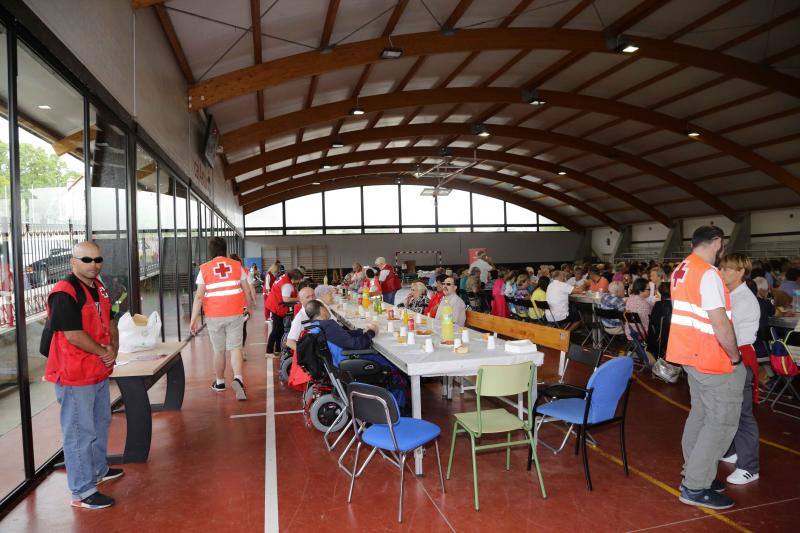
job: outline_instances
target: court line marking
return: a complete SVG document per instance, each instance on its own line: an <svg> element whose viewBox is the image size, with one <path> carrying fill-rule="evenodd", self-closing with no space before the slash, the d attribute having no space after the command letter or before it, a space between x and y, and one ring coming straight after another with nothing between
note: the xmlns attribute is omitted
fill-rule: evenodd
<svg viewBox="0 0 800 533"><path fill-rule="evenodd" d="M720 512L719 514L729 514L774 505L785 503L797 500L800 500L800 496L795 497L771 502L770 502ZM634 533L652 530L690 522L707 519L710 516L700 516L702 517L697 517L644 528L629 531L628 533Z"/></svg>
<svg viewBox="0 0 800 533"><path fill-rule="evenodd" d="M233 419L238 418L259 417L267 415L266 411L261 413L253 413L245 414L229 415ZM288 411L274 412L273 415L278 416L276 415L299 414L305 412L301 409L299 410L292 410Z"/></svg>
<svg viewBox="0 0 800 533"><path fill-rule="evenodd" d="M690 407L670 398L642 381L638 376L634 376L634 380L647 391L656 396L676 407L688 412L690 411ZM764 438L759 437L759 441L764 444L789 453L800 456L800 451Z"/></svg>
<svg viewBox="0 0 800 533"><path fill-rule="evenodd" d="M276 442L275 417L274 386L273 363L268 360L266 376L266 422L265 445L265 491L264 514L264 525L265 533L279 533L277 475Z"/></svg>
<svg viewBox="0 0 800 533"><path fill-rule="evenodd" d="M435 501L425 486L423 482L421 477L417 477L411 465L408 462L404 465L412 477L415 478L422 488L423 491L428 498L431 503L435 508L448 526L452 532L456 533L457 530L454 527L450 522L445 514Z"/></svg>

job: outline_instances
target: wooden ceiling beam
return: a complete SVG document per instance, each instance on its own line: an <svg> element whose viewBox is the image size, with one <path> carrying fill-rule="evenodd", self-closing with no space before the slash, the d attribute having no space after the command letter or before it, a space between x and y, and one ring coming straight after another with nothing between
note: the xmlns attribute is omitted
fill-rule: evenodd
<svg viewBox="0 0 800 533"><path fill-rule="evenodd" d="M158 6L170 0L131 0L131 5L133 10L143 9L150 6Z"/></svg>
<svg viewBox="0 0 800 533"><path fill-rule="evenodd" d="M163 31L169 43L181 71L188 85L192 86L195 82L193 74L176 33L169 14L164 6L162 2L152 2L149 4L154 6L156 13Z"/></svg>
<svg viewBox="0 0 800 533"><path fill-rule="evenodd" d="M657 112L627 104L590 96L554 91L540 91L541 96L551 105L580 109L588 109L645 123L657 128L685 135L690 128L702 132L693 142L702 142L743 161L764 172L793 190L800 192L800 180L765 158L707 129L696 127L685 121ZM453 88L410 91L373 96L360 99L360 105L369 111L374 111L420 105L456 102L503 102L507 103L522 102L520 90L505 88ZM221 141L222 146L229 152L260 141L268 137L320 122L337 119L346 115L355 103L352 99L315 107L302 111L279 116L257 124L238 129L223 135Z"/></svg>
<svg viewBox="0 0 800 533"><path fill-rule="evenodd" d="M316 51L297 54L228 73L197 83L189 89L190 109L198 110L231 98L305 77L381 61L380 53L385 45L385 38L380 38L340 45L325 55ZM492 28L488 29L466 29L449 36L437 31L400 35L393 38L393 45L403 48L405 57L460 52L509 49L563 49L585 52L615 53L607 48L604 33L595 31L549 28ZM637 37L636 41L640 48L637 53L643 57L687 65L733 76L795 96L800 98L800 80L769 68L727 55L692 46L644 37Z"/></svg>

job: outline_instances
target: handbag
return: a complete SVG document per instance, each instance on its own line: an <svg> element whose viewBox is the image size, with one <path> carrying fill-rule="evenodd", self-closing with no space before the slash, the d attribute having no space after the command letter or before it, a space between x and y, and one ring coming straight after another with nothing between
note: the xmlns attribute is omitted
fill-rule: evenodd
<svg viewBox="0 0 800 533"><path fill-rule="evenodd" d="M671 364L662 358L658 358L652 367L652 375L657 378L669 383L676 383L680 376L682 370L680 366Z"/></svg>
<svg viewBox="0 0 800 533"><path fill-rule="evenodd" d="M774 341L772 348L772 352L770 355L770 364L778 375L788 377L793 377L800 373L797 366L790 353L787 345L785 341Z"/></svg>

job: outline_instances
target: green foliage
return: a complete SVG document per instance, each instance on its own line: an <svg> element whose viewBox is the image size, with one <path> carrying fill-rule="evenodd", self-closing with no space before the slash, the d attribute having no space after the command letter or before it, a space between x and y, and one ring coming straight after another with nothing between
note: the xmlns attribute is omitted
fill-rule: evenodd
<svg viewBox="0 0 800 533"><path fill-rule="evenodd" d="M31 190L48 187L65 187L81 177L80 173L69 170L65 162L61 160L54 154L50 154L44 149L28 144L20 144L20 173L22 184L22 198L30 198ZM0 197L5 198L9 197L10 183L10 166L8 144L0 141Z"/></svg>

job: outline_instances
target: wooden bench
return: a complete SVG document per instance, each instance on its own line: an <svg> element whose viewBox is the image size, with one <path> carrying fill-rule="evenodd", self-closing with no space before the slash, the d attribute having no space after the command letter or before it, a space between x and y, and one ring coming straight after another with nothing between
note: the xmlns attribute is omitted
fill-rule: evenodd
<svg viewBox="0 0 800 533"><path fill-rule="evenodd" d="M528 339L540 346L560 351L558 371L559 376L563 375L566 359L570 344L570 332L562 329L500 317L489 314L471 311L467 311L466 327L496 333L501 336L514 339Z"/></svg>

